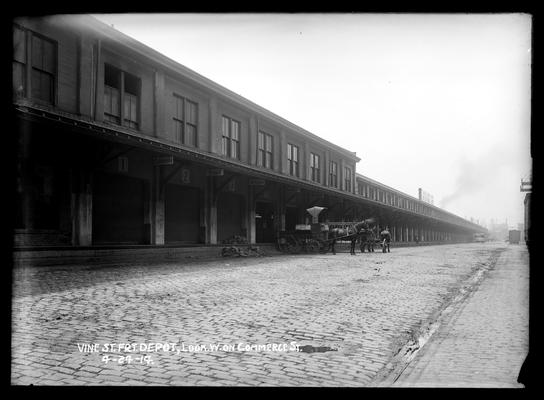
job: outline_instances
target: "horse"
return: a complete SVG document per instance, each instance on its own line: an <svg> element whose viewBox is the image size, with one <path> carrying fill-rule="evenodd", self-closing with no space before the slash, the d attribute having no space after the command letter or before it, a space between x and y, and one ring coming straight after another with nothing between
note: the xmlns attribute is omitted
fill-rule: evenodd
<svg viewBox="0 0 544 400"><path fill-rule="evenodd" d="M374 248L376 239L376 236L374 230L369 228L364 230L365 231L361 231L360 238L360 249L363 254L365 251L365 246L368 250L368 252L374 252Z"/></svg>
<svg viewBox="0 0 544 400"><path fill-rule="evenodd" d="M336 254L335 248L336 240L340 238L351 241L350 250L350 254L355 256L355 245L360 236L361 232L365 231L369 229L368 223L366 221L362 221L348 228L334 228L329 231L329 235L328 237L331 241L328 246L327 251L332 248L332 253Z"/></svg>

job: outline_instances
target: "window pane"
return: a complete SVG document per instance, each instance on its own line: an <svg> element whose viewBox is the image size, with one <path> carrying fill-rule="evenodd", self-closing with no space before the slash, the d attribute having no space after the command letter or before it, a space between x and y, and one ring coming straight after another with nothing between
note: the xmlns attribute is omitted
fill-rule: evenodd
<svg viewBox="0 0 544 400"><path fill-rule="evenodd" d="M257 165L259 166L263 166L264 151L259 149L257 153Z"/></svg>
<svg viewBox="0 0 544 400"><path fill-rule="evenodd" d="M192 146L196 146L196 126L189 124L187 124L186 129L186 144Z"/></svg>
<svg viewBox="0 0 544 400"><path fill-rule="evenodd" d="M54 45L51 41L43 40L43 70L52 74L54 74L55 70L55 50Z"/></svg>
<svg viewBox="0 0 544 400"><path fill-rule="evenodd" d="M232 139L237 140L238 140L239 130L239 126L238 122L234 121L232 121L232 130L231 135Z"/></svg>
<svg viewBox="0 0 544 400"><path fill-rule="evenodd" d="M137 97L127 93L125 93L124 100L124 119L128 121L136 122L137 124Z"/></svg>
<svg viewBox="0 0 544 400"><path fill-rule="evenodd" d="M132 99L131 104L131 114L133 117L132 119L135 121L137 121L137 99L136 97Z"/></svg>
<svg viewBox="0 0 544 400"><path fill-rule="evenodd" d="M120 116L119 101L119 93L118 89L110 88L111 98L111 114L118 116Z"/></svg>
<svg viewBox="0 0 544 400"><path fill-rule="evenodd" d="M14 55L14 60L24 63L26 62L26 45L25 32L18 28L14 27L13 35Z"/></svg>
<svg viewBox="0 0 544 400"><path fill-rule="evenodd" d="M229 135L229 122L228 118L224 117L222 117L222 135L228 137ZM223 153L226 154L226 152Z"/></svg>
<svg viewBox="0 0 544 400"><path fill-rule="evenodd" d="M180 121L174 120L174 125L175 133L174 140L179 143L182 143L183 137L183 125Z"/></svg>
<svg viewBox="0 0 544 400"><path fill-rule="evenodd" d="M106 86L104 89L104 112L107 113L111 113L111 90Z"/></svg>
<svg viewBox="0 0 544 400"><path fill-rule="evenodd" d="M52 103L53 101L53 77L48 74L43 73L42 75L41 73L41 90L43 95L42 99L48 102Z"/></svg>
<svg viewBox="0 0 544 400"><path fill-rule="evenodd" d="M293 160L298 162L298 148L299 147L295 146L293 148Z"/></svg>
<svg viewBox="0 0 544 400"><path fill-rule="evenodd" d="M120 70L117 69L108 64L104 64L104 84L108 86L113 88L120 89Z"/></svg>
<svg viewBox="0 0 544 400"><path fill-rule="evenodd" d="M125 93L124 102L124 118L128 120L130 120L130 99Z"/></svg>
<svg viewBox="0 0 544 400"><path fill-rule="evenodd" d="M270 152L272 151L272 136L268 135L266 137L266 150Z"/></svg>
<svg viewBox="0 0 544 400"><path fill-rule="evenodd" d="M18 62L13 62L13 93L19 96L24 96L25 80L25 70L24 65Z"/></svg>
<svg viewBox="0 0 544 400"><path fill-rule="evenodd" d="M176 106L175 114L176 118L180 120L183 120L183 99L177 96L174 96L175 100L175 108Z"/></svg>
<svg viewBox="0 0 544 400"><path fill-rule="evenodd" d="M41 39L33 35L32 40L32 66L42 69L43 64L42 43Z"/></svg>
<svg viewBox="0 0 544 400"><path fill-rule="evenodd" d="M228 155L228 138L224 137L222 139L222 154L224 155Z"/></svg>
<svg viewBox="0 0 544 400"><path fill-rule="evenodd" d="M115 89L105 85L104 92L104 112L110 114L117 116L121 115L120 114L119 109L119 92Z"/></svg>
<svg viewBox="0 0 544 400"><path fill-rule="evenodd" d="M124 75L124 88L125 92L137 96L139 95L139 83L140 79L135 76L125 72Z"/></svg>
<svg viewBox="0 0 544 400"><path fill-rule="evenodd" d="M194 125L197 125L197 108L198 108L196 103L189 101L187 101L188 109L187 122L188 122Z"/></svg>
<svg viewBox="0 0 544 400"><path fill-rule="evenodd" d="M258 149L263 149L264 147L264 134L261 132L259 132L258 135Z"/></svg>
<svg viewBox="0 0 544 400"><path fill-rule="evenodd" d="M32 97L48 102L52 103L53 97L52 91L53 85L53 81L51 76L38 70L32 69Z"/></svg>

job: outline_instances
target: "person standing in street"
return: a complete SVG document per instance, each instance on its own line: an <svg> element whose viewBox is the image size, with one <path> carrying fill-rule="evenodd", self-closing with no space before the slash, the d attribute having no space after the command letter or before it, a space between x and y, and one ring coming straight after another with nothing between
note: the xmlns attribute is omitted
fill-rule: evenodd
<svg viewBox="0 0 544 400"><path fill-rule="evenodd" d="M391 235L387 226L385 229L380 232L380 237L382 244L382 251L385 252L390 252L390 247Z"/></svg>

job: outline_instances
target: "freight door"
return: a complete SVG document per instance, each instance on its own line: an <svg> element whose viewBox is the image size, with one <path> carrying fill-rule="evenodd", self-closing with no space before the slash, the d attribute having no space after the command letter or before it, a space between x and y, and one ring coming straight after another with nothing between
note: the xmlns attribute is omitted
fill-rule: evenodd
<svg viewBox="0 0 544 400"><path fill-rule="evenodd" d="M199 243L200 216L199 193L197 188L169 184L166 186L165 201L165 243Z"/></svg>
<svg viewBox="0 0 544 400"><path fill-rule="evenodd" d="M285 230L288 231L294 231L297 223L298 213L298 208L294 207L287 206L286 209L285 226Z"/></svg>
<svg viewBox="0 0 544 400"><path fill-rule="evenodd" d="M232 238L234 235L246 237L243 220L245 205L244 197L233 193L225 192L221 192L218 194L217 207L217 239L219 244L226 239Z"/></svg>
<svg viewBox="0 0 544 400"><path fill-rule="evenodd" d="M92 230L93 244L143 244L145 240L144 217L144 181L136 178L106 173L96 173L93 182Z"/></svg>
<svg viewBox="0 0 544 400"><path fill-rule="evenodd" d="M274 231L274 217L273 204L266 202L256 202L256 243L270 243L274 242L275 238Z"/></svg>

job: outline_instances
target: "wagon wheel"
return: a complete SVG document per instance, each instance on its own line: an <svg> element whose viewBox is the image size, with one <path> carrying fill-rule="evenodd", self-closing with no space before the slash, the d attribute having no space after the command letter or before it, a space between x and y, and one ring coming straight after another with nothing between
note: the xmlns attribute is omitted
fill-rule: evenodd
<svg viewBox="0 0 544 400"><path fill-rule="evenodd" d="M319 242L320 246L319 248L319 252L323 254L327 253L327 252L329 248L329 241L325 240L320 240Z"/></svg>
<svg viewBox="0 0 544 400"><path fill-rule="evenodd" d="M288 249L289 245L287 241L283 238L279 238L277 242L277 246L278 250L285 253L289 251Z"/></svg>
<svg viewBox="0 0 544 400"><path fill-rule="evenodd" d="M289 254L295 254L300 252L301 251L301 247L296 242L292 241L291 241L287 243L286 250Z"/></svg>
<svg viewBox="0 0 544 400"><path fill-rule="evenodd" d="M296 254L301 252L303 248L302 244L296 237L292 236L291 236L287 243L288 243L288 252L292 254Z"/></svg>
<svg viewBox="0 0 544 400"><path fill-rule="evenodd" d="M318 240L314 239L310 239L306 245L306 251L309 253L317 253L320 248L320 243Z"/></svg>

